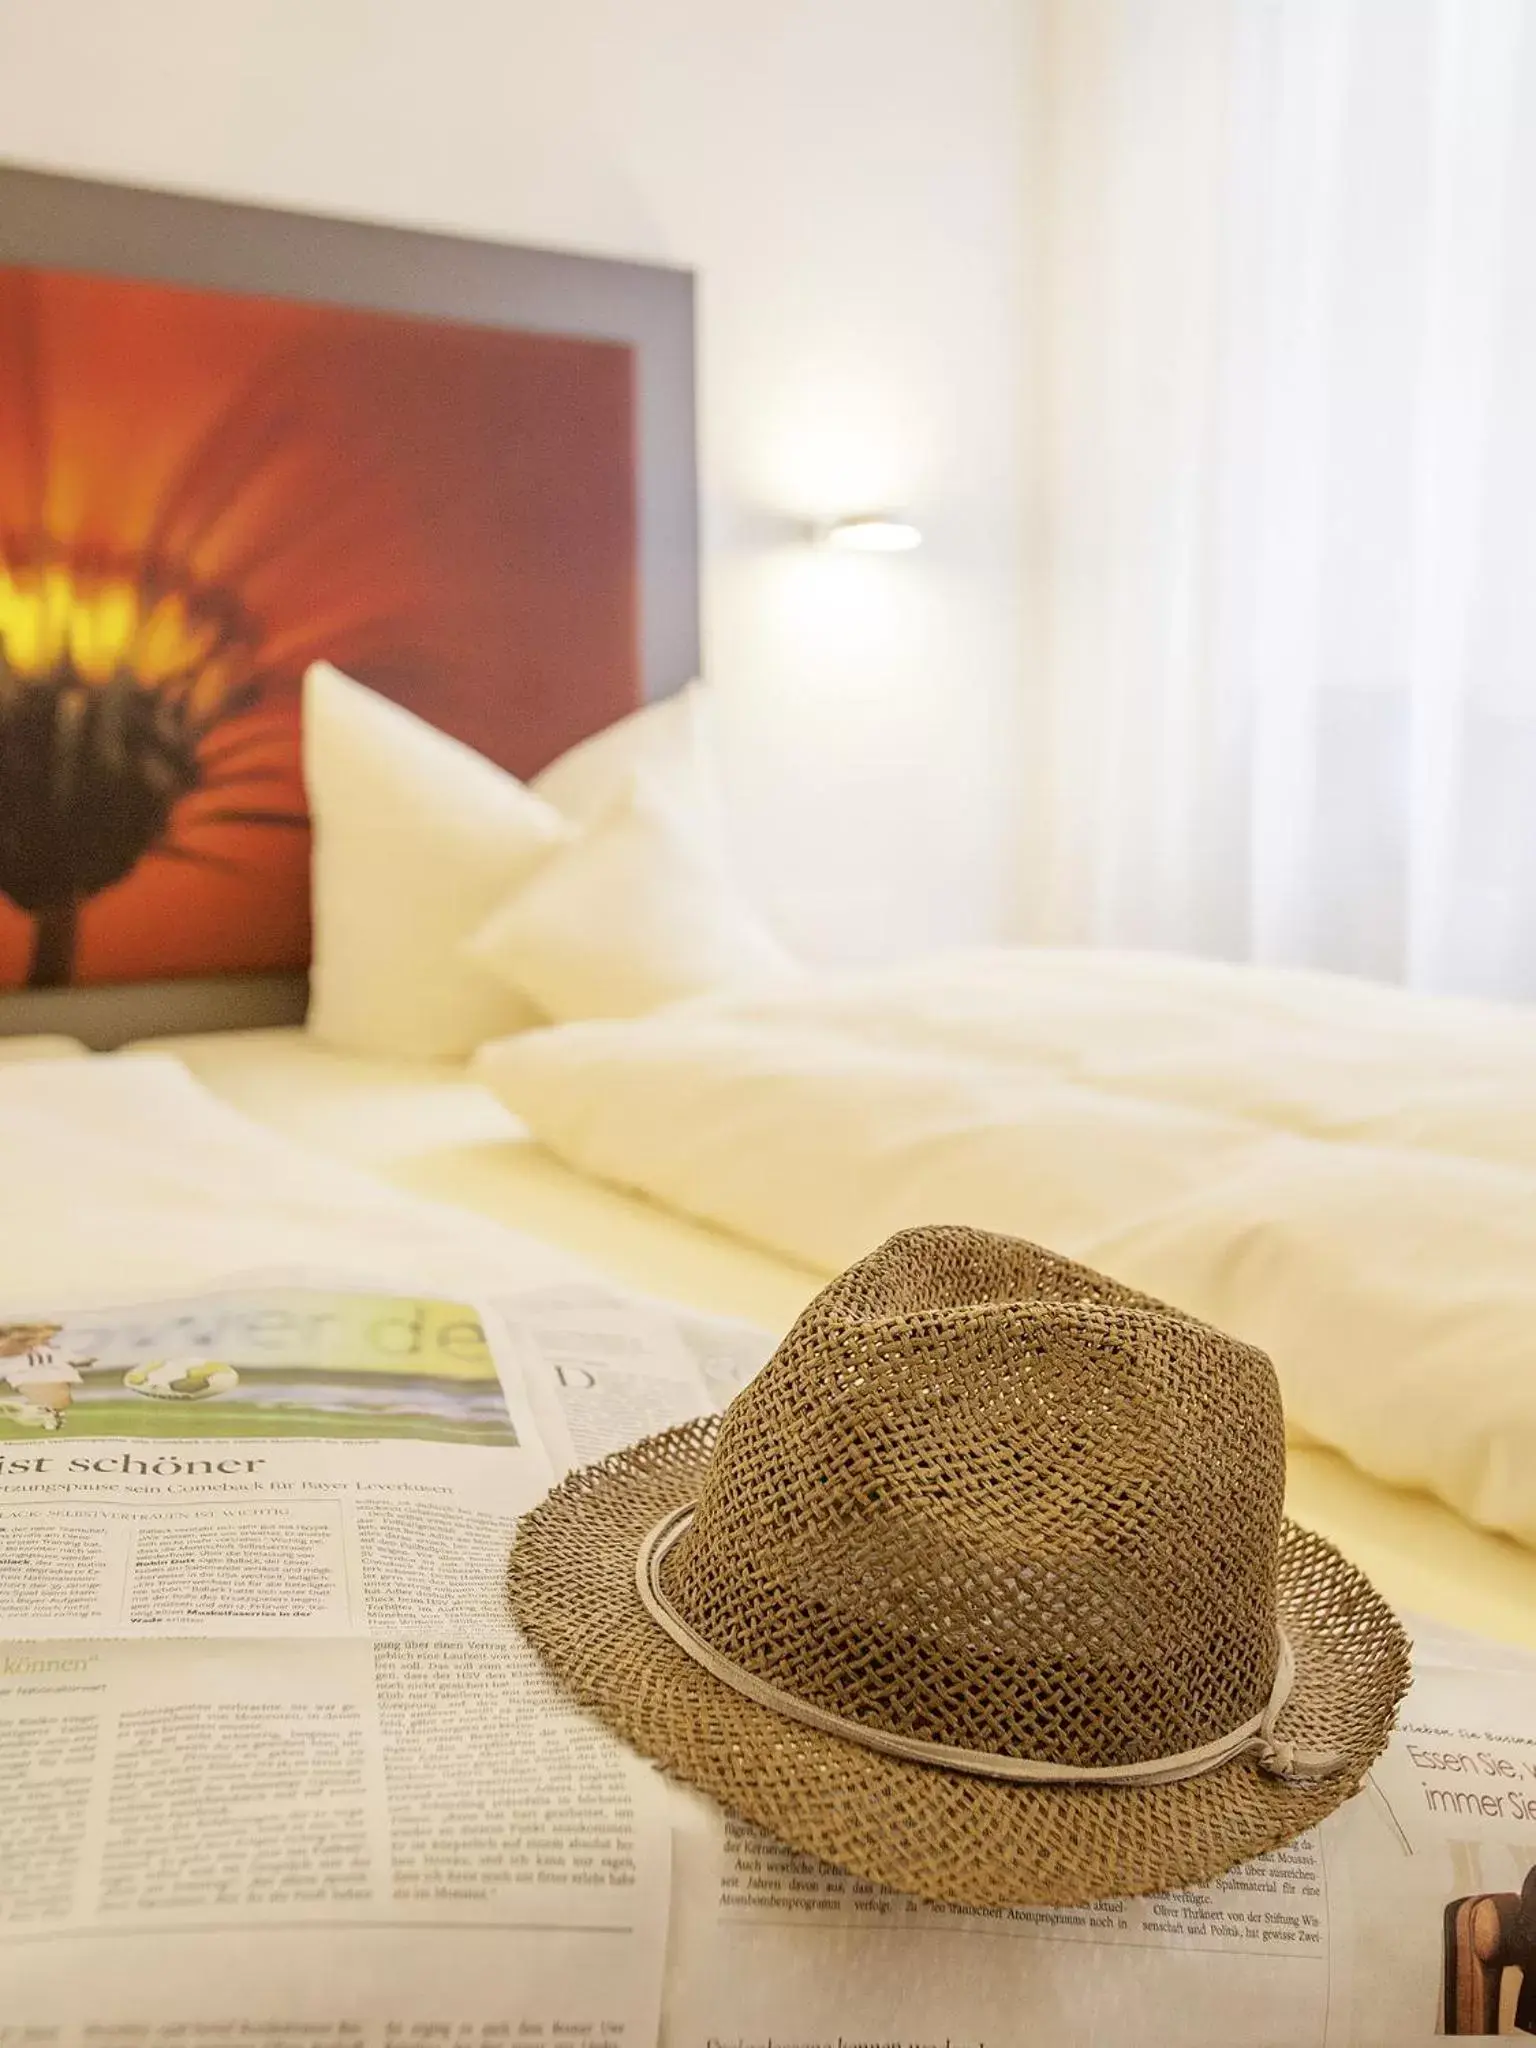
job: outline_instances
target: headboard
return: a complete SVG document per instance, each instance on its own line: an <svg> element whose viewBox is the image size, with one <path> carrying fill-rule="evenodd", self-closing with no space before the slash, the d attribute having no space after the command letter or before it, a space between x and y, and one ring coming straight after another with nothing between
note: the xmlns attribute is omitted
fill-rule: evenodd
<svg viewBox="0 0 1536 2048"><path fill-rule="evenodd" d="M692 278L688 273L0 168L0 1033L65 1032L100 1046L158 1032L293 1021L303 1014L308 943L308 826L299 761L300 682L307 663L322 657L524 776L638 704L682 686L699 666Z"/></svg>

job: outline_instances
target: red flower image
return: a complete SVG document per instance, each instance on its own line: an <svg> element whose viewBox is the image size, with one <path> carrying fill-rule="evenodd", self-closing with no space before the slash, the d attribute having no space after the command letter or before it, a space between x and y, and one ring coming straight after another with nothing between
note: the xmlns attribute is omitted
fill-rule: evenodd
<svg viewBox="0 0 1536 2048"><path fill-rule="evenodd" d="M299 755L299 687L306 665L321 656L521 774L639 702L632 359L619 345L59 272L0 268L0 987L301 967L307 959L307 821Z"/></svg>

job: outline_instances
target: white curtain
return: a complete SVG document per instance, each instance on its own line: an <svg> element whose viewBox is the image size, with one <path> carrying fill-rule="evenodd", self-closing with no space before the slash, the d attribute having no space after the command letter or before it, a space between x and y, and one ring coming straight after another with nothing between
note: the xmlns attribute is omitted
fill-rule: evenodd
<svg viewBox="0 0 1536 2048"><path fill-rule="evenodd" d="M1536 0L1045 0L1044 128L1036 179L1045 234L1042 500L1047 537L1038 749L1041 857L1033 866L1036 933L1054 939L1201 951L1504 996L1536 997Z"/></svg>

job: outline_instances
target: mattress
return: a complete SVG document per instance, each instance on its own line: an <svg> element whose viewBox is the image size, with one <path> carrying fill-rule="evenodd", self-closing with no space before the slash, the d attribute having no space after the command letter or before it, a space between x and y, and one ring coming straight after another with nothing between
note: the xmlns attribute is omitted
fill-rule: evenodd
<svg viewBox="0 0 1536 2048"><path fill-rule="evenodd" d="M723 1232L684 1220L639 1196L582 1177L533 1143L518 1120L457 1066L356 1059L326 1050L295 1029L158 1040L142 1050L177 1058L218 1098L260 1123L334 1161L360 1168L399 1189L534 1235L637 1289L781 1331L821 1284L816 1271L747 1246ZM1329 1449L1294 1445L1290 1458L1290 1510L1297 1519L1325 1534L1367 1571L1396 1606L1465 1629L1536 1647L1536 1551L1478 1530L1429 1497L1374 1482Z"/></svg>

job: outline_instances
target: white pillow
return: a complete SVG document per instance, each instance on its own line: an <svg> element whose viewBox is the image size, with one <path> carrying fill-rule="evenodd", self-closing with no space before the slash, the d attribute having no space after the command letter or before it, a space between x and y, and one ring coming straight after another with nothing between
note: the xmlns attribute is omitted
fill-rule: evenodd
<svg viewBox="0 0 1536 2048"><path fill-rule="evenodd" d="M530 787L576 825L591 826L622 801L637 775L675 809L697 821L700 830L712 839L720 829L719 802L710 729L709 691L696 680L670 696L644 706L568 750L532 780Z"/></svg>
<svg viewBox="0 0 1536 2048"><path fill-rule="evenodd" d="M466 952L557 1021L639 1015L684 997L722 987L778 985L798 977L799 969L741 896L711 848L652 784L638 778L605 816L513 890L466 946Z"/></svg>
<svg viewBox="0 0 1536 2048"><path fill-rule="evenodd" d="M508 889L571 835L557 812L493 762L322 662L305 675L302 749L314 832L312 899L314 932L309 1025L315 1035L341 1047L373 1054L434 1058L464 1057L484 1040L541 1022L528 1004L461 949Z"/></svg>

